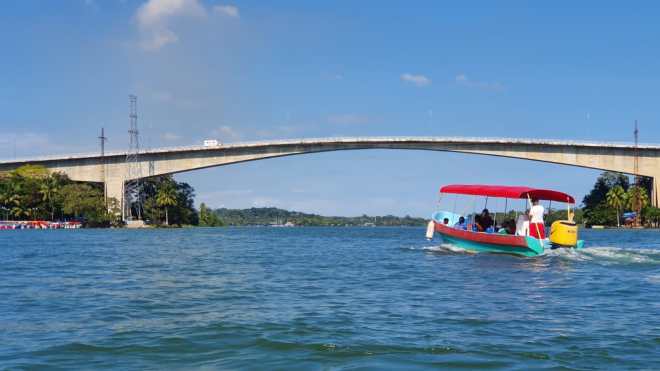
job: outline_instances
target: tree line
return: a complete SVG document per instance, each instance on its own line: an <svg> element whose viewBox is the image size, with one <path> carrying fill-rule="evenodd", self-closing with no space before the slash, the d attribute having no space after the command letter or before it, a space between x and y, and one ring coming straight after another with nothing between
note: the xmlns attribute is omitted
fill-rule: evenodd
<svg viewBox="0 0 660 371"><path fill-rule="evenodd" d="M362 226L366 225L381 226L424 226L427 221L422 218L418 218L407 216L403 217L399 217L391 215L383 216L370 216L366 215L350 217L324 216L287 210L271 207L264 207L262 208L238 209L230 209L222 208L205 212L211 215L216 215L212 218L223 225L234 226L266 225L291 223L297 226Z"/></svg>
<svg viewBox="0 0 660 371"><path fill-rule="evenodd" d="M57 172L50 173L44 166L25 165L13 171L0 173L0 219L10 220L81 221L86 227L109 227L122 225L119 200L109 198L106 203L102 184L75 182L69 179L65 174ZM138 211L148 223L156 225L197 225L199 220L194 204L194 189L186 183L176 182L170 175L142 180L141 202L130 205L133 213L138 216Z"/></svg>
<svg viewBox="0 0 660 371"><path fill-rule="evenodd" d="M214 210L202 203L198 212L194 206L195 189L187 183L175 181L171 176L161 176L142 180L141 202L131 204L132 215L140 215L150 225L232 226L283 224L289 222L299 226L355 226L364 225L391 226L422 226L426 222L422 218L387 216L329 217L274 208L255 208L240 210L222 208ZM121 212L118 199L105 200L102 184L75 182L62 173L50 173L45 167L34 165L25 165L13 171L0 173L0 219L15 220L81 221L87 227L100 227L121 226ZM584 197L581 208L577 209L575 215L576 222L591 225L620 226L631 220L634 226L658 226L660 222L660 209L650 205L649 197L653 181L649 178L640 178L637 184L631 184L627 175L605 171L597 179L592 190ZM552 210L546 219L548 223L565 218L565 210ZM637 218L625 218L626 213L634 212Z"/></svg>
<svg viewBox="0 0 660 371"><path fill-rule="evenodd" d="M624 224L632 226L657 226L660 221L660 208L650 206L650 196L652 188L652 178L640 178L636 184L630 184L629 177L623 174L611 172L604 172L597 179L592 190L583 199L584 222L588 225L620 226ZM623 218L626 213L631 218ZM634 219L630 213L634 213Z"/></svg>

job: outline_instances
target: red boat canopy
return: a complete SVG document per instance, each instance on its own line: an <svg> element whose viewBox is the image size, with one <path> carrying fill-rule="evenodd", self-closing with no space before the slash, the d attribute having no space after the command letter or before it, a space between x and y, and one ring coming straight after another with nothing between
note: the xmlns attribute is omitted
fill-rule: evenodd
<svg viewBox="0 0 660 371"><path fill-rule="evenodd" d="M439 192L444 193L487 196L494 197L520 199L533 198L531 199L548 200L575 204L574 198L567 194L557 191L517 186L478 185L448 185L441 188Z"/></svg>

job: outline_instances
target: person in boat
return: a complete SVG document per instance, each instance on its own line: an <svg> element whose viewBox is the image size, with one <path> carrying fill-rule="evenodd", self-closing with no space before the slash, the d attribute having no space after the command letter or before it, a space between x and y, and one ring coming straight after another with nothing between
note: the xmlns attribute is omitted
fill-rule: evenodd
<svg viewBox="0 0 660 371"><path fill-rule="evenodd" d="M502 224L501 228L498 230L498 234L510 235L514 235L516 232L516 223L512 220L505 220Z"/></svg>
<svg viewBox="0 0 660 371"><path fill-rule="evenodd" d="M477 232L483 232L484 230L483 225L482 227L481 215L475 215L474 218L474 222L472 226L472 231Z"/></svg>
<svg viewBox="0 0 660 371"><path fill-rule="evenodd" d="M443 224L446 225L450 224L449 223L449 218L444 218L443 220Z"/></svg>
<svg viewBox="0 0 660 371"><path fill-rule="evenodd" d="M532 199L532 206L529 211L529 235L538 239L545 239L545 235L544 220L543 221L544 213L544 207L540 204L538 199Z"/></svg>
<svg viewBox="0 0 660 371"><path fill-rule="evenodd" d="M515 224L515 234L521 236L525 236L529 234L529 210L526 210L525 213L521 213L518 217Z"/></svg>
<svg viewBox="0 0 660 371"><path fill-rule="evenodd" d="M493 232L494 222L490 214L488 209L483 209L483 210L480 217L480 223L482 230L487 232L491 229L491 234Z"/></svg>
<svg viewBox="0 0 660 371"><path fill-rule="evenodd" d="M465 218L462 216L460 216L458 222L457 221L454 225L454 228L463 230L467 229L467 226L465 222Z"/></svg>

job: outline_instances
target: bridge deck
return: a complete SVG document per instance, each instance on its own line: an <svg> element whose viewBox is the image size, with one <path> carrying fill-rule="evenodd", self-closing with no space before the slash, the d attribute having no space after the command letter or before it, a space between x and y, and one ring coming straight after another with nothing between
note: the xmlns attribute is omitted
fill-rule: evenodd
<svg viewBox="0 0 660 371"><path fill-rule="evenodd" d="M274 140L244 142L224 143L218 146L202 146L198 145L156 148L144 150L140 153L153 154L231 149L274 146L335 144L344 143L360 144L389 143L393 144L418 143L434 143L495 144L528 145L538 145L562 147L586 147L620 149L635 149L635 144L626 142L602 142L567 140L549 139L509 138L463 137L407 137L347 137L313 138ZM44 156L7 160L0 160L0 165L6 165L39 162L83 159L100 157L99 153L81 153L79 154L68 154ZM660 150L660 145L654 144L640 144L636 147L641 150ZM126 151L114 151L105 153L105 157L126 156Z"/></svg>

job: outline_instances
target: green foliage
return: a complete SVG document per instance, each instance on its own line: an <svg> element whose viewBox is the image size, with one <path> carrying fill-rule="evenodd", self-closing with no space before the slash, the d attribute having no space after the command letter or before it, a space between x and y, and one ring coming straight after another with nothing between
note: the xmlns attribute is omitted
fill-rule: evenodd
<svg viewBox="0 0 660 371"><path fill-rule="evenodd" d="M623 174L611 172L604 172L597 180L593 188L589 194L584 197L583 202L584 209L591 209L597 207L606 200L609 190L619 185L625 192L629 187L629 180L627 176Z"/></svg>
<svg viewBox="0 0 660 371"><path fill-rule="evenodd" d="M656 227L660 226L660 208L655 207L651 206L646 206L642 211L642 216L645 222L651 225L652 226Z"/></svg>
<svg viewBox="0 0 660 371"><path fill-rule="evenodd" d="M285 210L276 208L254 208L239 210L222 208L213 211L225 225L234 226L284 224L290 222L297 226L362 226L366 225L385 226L424 226L428 220L421 218L415 218L408 216L403 217L390 216L374 217L365 215L357 217L328 217L317 215Z"/></svg>
<svg viewBox="0 0 660 371"><path fill-rule="evenodd" d="M593 188L589 194L583 198L584 222L588 225L620 225L620 216L627 206L627 192L630 187L628 176L620 173L610 172L603 172L596 181Z"/></svg>
<svg viewBox="0 0 660 371"><path fill-rule="evenodd" d="M164 208L165 212L165 225L169 225L169 207L177 205L176 193L175 189L171 182L163 182L161 186L158 190L156 196L156 204L160 207Z"/></svg>
<svg viewBox="0 0 660 371"><path fill-rule="evenodd" d="M635 211L639 213L641 210L649 204L649 198L647 193L645 189L641 187L637 186L633 186L629 188L626 197L627 201L627 205L630 209Z"/></svg>
<svg viewBox="0 0 660 371"><path fill-rule="evenodd" d="M641 213L642 209L646 207L649 203L649 198L647 193L645 189L636 185L629 188L626 196L627 202L627 206L632 210L636 212L638 216L635 221L635 225L640 225L641 219Z"/></svg>
<svg viewBox="0 0 660 371"><path fill-rule="evenodd" d="M144 180L142 187L143 203L142 214L147 222L154 224L164 222L175 225L199 225L199 218L197 212L194 207L194 189L186 183L181 182L177 182L170 176L163 176Z"/></svg>
<svg viewBox="0 0 660 371"><path fill-rule="evenodd" d="M607 192L606 197L606 201L607 205L616 211L617 222L617 226L620 226L620 213L622 208L626 205L627 201L627 195L624 189L620 185L616 185Z"/></svg>
<svg viewBox="0 0 660 371"><path fill-rule="evenodd" d="M594 225L616 225L616 211L608 206L605 202L604 202L599 205L593 208L588 209L584 211L584 223L589 226Z"/></svg>
<svg viewBox="0 0 660 371"><path fill-rule="evenodd" d="M203 203L200 205L199 216L199 226L206 227L219 227L225 225L220 219L216 213L211 210Z"/></svg>
<svg viewBox="0 0 660 371"><path fill-rule="evenodd" d="M73 182L64 175L59 173L49 173L47 169L41 166L26 165L8 173L0 174L0 218L22 219L61 220L77 219L81 220L88 226L107 226L117 223L116 213L108 213L103 201L103 193L100 186Z"/></svg>

